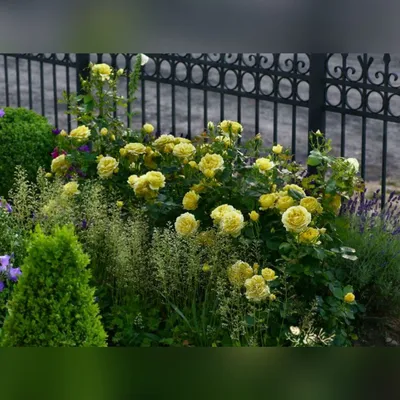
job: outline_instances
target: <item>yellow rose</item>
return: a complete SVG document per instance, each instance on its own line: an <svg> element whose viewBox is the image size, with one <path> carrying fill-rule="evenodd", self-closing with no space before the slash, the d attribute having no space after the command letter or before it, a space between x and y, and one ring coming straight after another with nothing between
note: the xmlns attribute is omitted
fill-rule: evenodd
<svg viewBox="0 0 400 400"><path fill-rule="evenodd" d="M253 270L249 264L240 260L239 259L236 263L228 267L227 272L228 278L231 284L239 288L243 286L245 281L253 276Z"/></svg>
<svg viewBox="0 0 400 400"><path fill-rule="evenodd" d="M190 192L186 193L184 197L182 202L183 206L184 209L189 210L196 210L198 206L198 202L200 198L200 196L194 191L188 191Z"/></svg>
<svg viewBox="0 0 400 400"><path fill-rule="evenodd" d="M135 184L138 180L140 178L136 175L131 175L130 177L129 175L128 181L127 181L129 185L130 185L133 189Z"/></svg>
<svg viewBox="0 0 400 400"><path fill-rule="evenodd" d="M116 204L118 208L122 208L124 204L122 201L117 201Z"/></svg>
<svg viewBox="0 0 400 400"><path fill-rule="evenodd" d="M220 135L220 136L215 137L214 141L215 140L217 142L223 142L227 148L233 144L230 138L229 137Z"/></svg>
<svg viewBox="0 0 400 400"><path fill-rule="evenodd" d="M320 234L325 234L327 230L325 229L327 228L320 228L319 231Z"/></svg>
<svg viewBox="0 0 400 400"><path fill-rule="evenodd" d="M101 77L102 81L111 79L110 78L110 75L112 70L110 66L106 64L102 63L103 64L96 64L92 66L92 72L99 75Z"/></svg>
<svg viewBox="0 0 400 400"><path fill-rule="evenodd" d="M162 134L164 135L160 135L160 137L155 140L154 143L153 143L156 148L157 149L161 151L162 150L164 150L164 148L167 144L174 143L175 139L176 138L172 135L168 134Z"/></svg>
<svg viewBox="0 0 400 400"><path fill-rule="evenodd" d="M253 270L254 274L257 274L259 269L259 265L258 263L254 263L253 266Z"/></svg>
<svg viewBox="0 0 400 400"><path fill-rule="evenodd" d="M148 171L144 176L147 181L148 181L150 189L154 190L158 190L164 187L165 187L165 177L161 172L157 171Z"/></svg>
<svg viewBox="0 0 400 400"><path fill-rule="evenodd" d="M275 166L274 162L273 162L267 158L260 158L256 160L255 165L261 173L265 174L266 172L270 170Z"/></svg>
<svg viewBox="0 0 400 400"><path fill-rule="evenodd" d="M311 213L322 213L323 209L322 207L316 198L309 196L306 197L301 199L300 204L300 205L304 207Z"/></svg>
<svg viewBox="0 0 400 400"><path fill-rule="evenodd" d="M292 197L288 196L281 196L283 197L279 197L276 204L276 208L277 208L282 212L286 211L289 207L292 207L295 203L294 199Z"/></svg>
<svg viewBox="0 0 400 400"><path fill-rule="evenodd" d="M259 275L255 275L245 281L244 285L246 289L246 298L251 301L257 302L261 302L261 301L266 299L270 294L270 290L263 277Z"/></svg>
<svg viewBox="0 0 400 400"><path fill-rule="evenodd" d="M52 173L46 173L45 176L47 178L51 178L52 177Z"/></svg>
<svg viewBox="0 0 400 400"><path fill-rule="evenodd" d="M188 163L191 168L197 169L198 167L197 163L195 161L191 161Z"/></svg>
<svg viewBox="0 0 400 400"><path fill-rule="evenodd" d="M223 205L216 207L211 213L211 218L213 219L214 225L217 225L221 222L222 218L227 212L233 211L236 209L232 206L227 204L223 204Z"/></svg>
<svg viewBox="0 0 400 400"><path fill-rule="evenodd" d="M127 155L134 156L138 156L146 153L146 146L145 146L141 143L129 143L124 146L124 150L125 149Z"/></svg>
<svg viewBox="0 0 400 400"><path fill-rule="evenodd" d="M272 147L272 149L273 153L278 154L280 154L282 152L283 148L280 144L276 144L278 145Z"/></svg>
<svg viewBox="0 0 400 400"><path fill-rule="evenodd" d="M253 212L252 210L249 214L250 219L255 222L257 222L258 221L260 216L258 212L257 214L257 212L253 210Z"/></svg>
<svg viewBox="0 0 400 400"><path fill-rule="evenodd" d="M347 293L344 297L344 301L347 303L351 303L355 301L355 295L352 293L351 292Z"/></svg>
<svg viewBox="0 0 400 400"><path fill-rule="evenodd" d="M59 135L63 137L69 136L68 135L68 133L64 130L62 130Z"/></svg>
<svg viewBox="0 0 400 400"><path fill-rule="evenodd" d="M191 143L187 143L183 142L178 144L174 146L173 153L173 155L179 158L184 159L188 159L192 157L195 153L196 149Z"/></svg>
<svg viewBox="0 0 400 400"><path fill-rule="evenodd" d="M299 242L304 243L315 243L317 240L320 234L320 231L317 229L310 227L305 230L305 231L300 233L299 236Z"/></svg>
<svg viewBox="0 0 400 400"><path fill-rule="evenodd" d="M97 171L100 178L103 179L107 179L111 177L116 171L118 168L118 164L119 164L115 158L108 156L104 157L102 157L98 163L97 167Z"/></svg>
<svg viewBox="0 0 400 400"><path fill-rule="evenodd" d="M116 139L115 135L113 133L110 137L111 142L112 141L115 141Z"/></svg>
<svg viewBox="0 0 400 400"><path fill-rule="evenodd" d="M269 298L272 302L273 301L276 299L276 295L272 294L270 294Z"/></svg>
<svg viewBox="0 0 400 400"><path fill-rule="evenodd" d="M191 143L191 140L186 138L180 137L176 137L174 141L175 144L186 143Z"/></svg>
<svg viewBox="0 0 400 400"><path fill-rule="evenodd" d="M118 68L117 75L119 76L123 75L124 71L124 69L120 68L119 70Z"/></svg>
<svg viewBox="0 0 400 400"><path fill-rule="evenodd" d="M82 125L71 131L69 136L74 139L78 142L83 142L87 140L90 136L90 129L84 125Z"/></svg>
<svg viewBox="0 0 400 400"><path fill-rule="evenodd" d="M58 175L62 175L66 173L69 167L69 164L64 154L61 155L52 160L51 167L51 171L56 174Z"/></svg>
<svg viewBox="0 0 400 400"><path fill-rule="evenodd" d="M147 176L145 175L141 175L135 182L133 186L134 191L136 196L140 197L144 197L147 201L148 200L152 199L158 196L158 191L150 188L150 183Z"/></svg>
<svg viewBox="0 0 400 400"><path fill-rule="evenodd" d="M202 157L198 165L200 171L206 176L210 178L214 177L214 176L216 172L224 169L224 162L223 157L217 154L211 154L209 153Z"/></svg>
<svg viewBox="0 0 400 400"><path fill-rule="evenodd" d="M273 270L269 268L263 268L261 272L263 278L267 281L272 281L276 279L277 279L277 277L274 270Z"/></svg>
<svg viewBox="0 0 400 400"><path fill-rule="evenodd" d="M296 191L300 193L304 196L306 195L303 189L297 185L295 184L288 184L290 185L286 185L283 189L283 191L288 192L290 189Z"/></svg>
<svg viewBox="0 0 400 400"><path fill-rule="evenodd" d="M233 211L229 211L224 214L220 222L220 232L226 235L230 235L234 237L238 237L245 225L244 222L244 218L242 214L238 209Z"/></svg>
<svg viewBox="0 0 400 400"><path fill-rule="evenodd" d="M201 222L196 220L194 215L190 213L185 213L176 218L175 227L177 233L182 236L190 236L196 233Z"/></svg>
<svg viewBox="0 0 400 400"><path fill-rule="evenodd" d="M143 129L147 134L151 134L154 130L154 126L148 123L147 123L143 125Z"/></svg>
<svg viewBox="0 0 400 400"><path fill-rule="evenodd" d="M225 133L229 133L230 132L234 134L239 134L242 132L243 128L241 124L237 122L233 121L225 120L221 122L220 125L221 130Z"/></svg>
<svg viewBox="0 0 400 400"><path fill-rule="evenodd" d="M175 145L174 143L167 143L164 147L164 152L167 153L172 153L174 149Z"/></svg>
<svg viewBox="0 0 400 400"><path fill-rule="evenodd" d="M125 157L127 154L127 150L125 148L121 148L119 151L120 155L123 157Z"/></svg>
<svg viewBox="0 0 400 400"><path fill-rule="evenodd" d="M276 194L272 193L273 194L265 194L261 196L260 195L259 201L261 208L260 206L260 210L266 210L270 208L274 207L276 201L278 197Z"/></svg>
<svg viewBox="0 0 400 400"><path fill-rule="evenodd" d="M283 213L282 218L282 222L287 231L299 233L305 230L311 221L311 214L302 206L294 206L289 208Z"/></svg>
<svg viewBox="0 0 400 400"><path fill-rule="evenodd" d="M100 133L102 136L106 136L108 133L108 129L104 127L104 129L103 127L100 131Z"/></svg>
<svg viewBox="0 0 400 400"><path fill-rule="evenodd" d="M67 195L68 196L72 196L80 193L80 191L78 189L79 186L77 182L70 182L66 184L65 184L63 188L63 194Z"/></svg>

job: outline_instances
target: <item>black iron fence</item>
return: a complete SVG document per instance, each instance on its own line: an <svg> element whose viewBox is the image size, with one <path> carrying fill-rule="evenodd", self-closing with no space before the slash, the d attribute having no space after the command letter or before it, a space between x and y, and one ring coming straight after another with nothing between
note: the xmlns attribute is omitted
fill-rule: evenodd
<svg viewBox="0 0 400 400"><path fill-rule="evenodd" d="M266 144L279 143L290 147L297 158L303 161L308 151L308 131L319 129L332 139L334 151L337 155L359 158L362 176L367 180L381 182L383 202L387 187L400 181L400 156L395 148L400 149L399 123L400 119L400 92L396 68L400 73L400 56L386 54L376 55L360 54L264 54L260 53L242 54L221 53L185 54L170 53L166 54L147 54L149 61L143 68L141 85L136 106L141 113L126 120L128 126L139 126L147 121L153 123L158 133L166 133L190 135L201 132L210 120L236 119L243 124L248 136L261 132ZM114 67L129 70L133 67L135 54L66 54L0 54L0 105L28 107L48 117L56 127L70 129L74 122L64 113L65 105L58 103L64 89L69 93L80 89L77 75L83 73L89 62L106 62ZM121 81L120 89L127 92L129 81Z"/></svg>

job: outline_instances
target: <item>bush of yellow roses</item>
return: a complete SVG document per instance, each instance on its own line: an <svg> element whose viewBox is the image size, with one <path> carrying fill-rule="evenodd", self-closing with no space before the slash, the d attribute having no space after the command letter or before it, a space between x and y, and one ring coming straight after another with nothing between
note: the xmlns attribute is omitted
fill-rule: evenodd
<svg viewBox="0 0 400 400"><path fill-rule="evenodd" d="M117 82L124 72L93 65L90 72L90 78L82 84L87 94L68 98L70 112L77 116L80 126L69 133L60 134L51 172L68 180L67 192L79 194L78 187L81 179L97 179L117 192L119 207L142 209L154 226L162 227L172 221L178 236L203 240L211 231L215 238L227 236L239 242L257 246L261 249L259 262L261 268L251 267L244 259L227 268L227 276L233 287L238 287L249 302L260 303L275 300L277 295L286 296L280 280L283 275L303 302L317 302L318 315L326 329L336 335L337 344L345 344L354 313L363 308L357 304L349 282L342 282L339 275L329 267L329 260L334 257L356 258L353 249L346 248L335 232L334 220L339 211L342 200L351 197L355 191L363 189L363 183L358 176L358 160L330 157L330 144L319 131L310 135L312 150L307 163L312 170L293 161L289 150L278 144L270 148L263 147L260 133L244 145L238 145L244 129L240 122L225 120L217 124L210 122L204 132L192 139L165 134L156 135L151 124L147 123L138 131L129 130L114 114L115 104L126 105L131 99L125 101L116 94ZM133 94L139 78L140 58L131 76ZM285 313L285 306L278 311Z"/></svg>

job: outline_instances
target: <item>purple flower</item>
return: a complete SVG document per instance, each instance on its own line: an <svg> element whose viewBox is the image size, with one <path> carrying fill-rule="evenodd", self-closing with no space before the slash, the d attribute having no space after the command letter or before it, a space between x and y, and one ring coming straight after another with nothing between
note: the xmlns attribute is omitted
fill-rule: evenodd
<svg viewBox="0 0 400 400"><path fill-rule="evenodd" d="M2 109L0 109L0 118L4 117L5 113L6 112Z"/></svg>
<svg viewBox="0 0 400 400"><path fill-rule="evenodd" d="M13 210L10 204L8 203L7 202L5 207L8 212L11 213Z"/></svg>
<svg viewBox="0 0 400 400"><path fill-rule="evenodd" d="M52 133L55 135L57 135L62 131L59 129L55 129L53 131L52 129Z"/></svg>
<svg viewBox="0 0 400 400"><path fill-rule="evenodd" d="M83 145L79 147L78 150L78 151L85 152L90 152L90 149L88 145Z"/></svg>
<svg viewBox="0 0 400 400"><path fill-rule="evenodd" d="M87 227L87 223L86 219L83 219L81 225L82 229L86 229Z"/></svg>
<svg viewBox="0 0 400 400"><path fill-rule="evenodd" d="M0 294L4 289L5 287L4 282L0 281Z"/></svg>
<svg viewBox="0 0 400 400"><path fill-rule="evenodd" d="M16 282L18 280L18 276L22 274L20 268L10 268L9 273L9 279L14 282Z"/></svg>
<svg viewBox="0 0 400 400"><path fill-rule="evenodd" d="M11 256L9 255L2 255L4 256L0 256L0 272L6 271L6 270L10 263L10 260Z"/></svg>

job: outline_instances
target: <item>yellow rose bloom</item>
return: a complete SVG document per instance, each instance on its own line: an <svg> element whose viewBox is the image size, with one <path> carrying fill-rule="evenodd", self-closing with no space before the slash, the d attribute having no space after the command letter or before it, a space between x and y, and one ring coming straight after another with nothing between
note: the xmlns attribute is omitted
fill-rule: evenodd
<svg viewBox="0 0 400 400"><path fill-rule="evenodd" d="M249 301L260 302L270 296L270 290L263 277L259 275L255 275L245 281L244 285L246 289L246 297Z"/></svg>
<svg viewBox="0 0 400 400"><path fill-rule="evenodd" d="M291 189L300 193L304 196L306 195L303 189L297 185L295 184L287 184L283 189L283 191L287 192Z"/></svg>
<svg viewBox="0 0 400 400"><path fill-rule="evenodd" d="M129 175L128 181L127 181L129 185L130 185L133 189L135 184L138 180L140 178L136 175L131 175L130 177Z"/></svg>
<svg viewBox="0 0 400 400"><path fill-rule="evenodd" d="M147 134L151 134L154 130L154 126L152 124L146 123L143 125L143 129Z"/></svg>
<svg viewBox="0 0 400 400"><path fill-rule="evenodd" d="M189 166L195 169L199 168L198 167L197 163L195 161L191 161L187 164L189 164Z"/></svg>
<svg viewBox="0 0 400 400"><path fill-rule="evenodd" d="M110 78L110 75L112 70L110 66L104 63L100 64L96 64L92 66L92 72L99 75L101 77L102 81L111 79Z"/></svg>
<svg viewBox="0 0 400 400"><path fill-rule="evenodd" d="M199 170L207 177L210 178L214 177L215 173L224 169L224 161L221 155L207 153L206 155L202 157L198 165Z"/></svg>
<svg viewBox="0 0 400 400"><path fill-rule="evenodd" d="M59 156L52 160L51 167L51 171L57 175L62 175L66 173L69 167L69 163L66 159L66 155L63 154Z"/></svg>
<svg viewBox="0 0 400 400"><path fill-rule="evenodd" d="M64 130L62 130L59 135L63 137L69 136L68 135L68 133Z"/></svg>
<svg viewBox="0 0 400 400"><path fill-rule="evenodd" d="M223 205L216 207L211 213L211 218L213 219L214 225L218 225L221 221L223 216L228 212L233 211L235 211L235 208L232 206L227 204L223 204Z"/></svg>
<svg viewBox="0 0 400 400"><path fill-rule="evenodd" d="M127 154L127 150L125 148L121 148L119 151L120 155L123 157L125 157Z"/></svg>
<svg viewBox="0 0 400 400"><path fill-rule="evenodd" d="M191 140L186 138L180 137L176 137L174 141L174 144L187 143L191 143Z"/></svg>
<svg viewBox="0 0 400 400"><path fill-rule="evenodd" d="M45 176L47 178L51 178L52 177L52 173L46 173Z"/></svg>
<svg viewBox="0 0 400 400"><path fill-rule="evenodd" d="M200 196L194 191L188 191L190 192L186 193L184 197L182 202L183 206L184 209L189 210L196 210L198 206L198 202L200 198Z"/></svg>
<svg viewBox="0 0 400 400"><path fill-rule="evenodd" d="M255 167L258 168L259 172L263 174L270 170L275 166L274 162L273 162L267 158L258 158L255 163Z"/></svg>
<svg viewBox="0 0 400 400"><path fill-rule="evenodd" d="M296 232L294 233L299 233L305 230L311 221L311 214L302 206L294 206L289 208L283 213L282 218L282 222L287 231Z"/></svg>
<svg viewBox="0 0 400 400"><path fill-rule="evenodd" d="M300 205L304 207L311 213L317 214L322 213L323 209L322 207L316 198L309 196L306 197L301 199L300 204Z"/></svg>
<svg viewBox="0 0 400 400"><path fill-rule="evenodd" d="M196 233L201 222L196 220L194 215L190 213L185 213L176 218L175 227L177 233L182 236L190 236Z"/></svg>
<svg viewBox="0 0 400 400"><path fill-rule="evenodd" d="M118 76L119 76L123 75L124 71L123 67L122 69L121 67L119 70L118 68L117 75Z"/></svg>
<svg viewBox="0 0 400 400"><path fill-rule="evenodd" d="M223 142L227 148L233 144L230 138L229 137L220 135L220 136L215 137L214 141L215 140L217 142Z"/></svg>
<svg viewBox="0 0 400 400"><path fill-rule="evenodd" d="M276 279L277 279L277 277L274 270L273 270L269 268L263 268L261 272L263 278L267 281L272 281Z"/></svg>
<svg viewBox="0 0 400 400"><path fill-rule="evenodd" d="M118 162L115 158L108 156L104 157L102 157L99 161L97 166L97 170L98 174L101 179L107 179L111 177L118 169Z"/></svg>
<svg viewBox="0 0 400 400"><path fill-rule="evenodd" d="M224 214L221 220L219 225L221 234L230 235L234 237L238 237L245 225L244 220L242 213L238 209L233 211L229 211Z"/></svg>
<svg viewBox="0 0 400 400"><path fill-rule="evenodd" d="M146 153L146 146L145 146L141 143L129 143L124 146L124 149L127 155L132 156L137 156L142 155Z"/></svg>
<svg viewBox="0 0 400 400"><path fill-rule="evenodd" d="M255 222L257 222L258 221L260 216L258 212L257 214L257 212L253 210L253 212L252 210L249 214L250 219Z"/></svg>
<svg viewBox="0 0 400 400"><path fill-rule="evenodd" d="M196 152L196 148L190 143L186 143L184 142L178 144L174 146L173 151L173 155L179 158L184 159L188 159L192 157Z"/></svg>
<svg viewBox="0 0 400 400"><path fill-rule="evenodd" d="M116 204L118 208L122 208L124 204L122 201L117 201Z"/></svg>
<svg viewBox="0 0 400 400"><path fill-rule="evenodd" d="M276 201L278 197L277 194L273 193L271 194L265 194L260 196L259 201L260 207L261 205L260 210L266 210L270 208L274 207Z"/></svg>
<svg viewBox="0 0 400 400"><path fill-rule="evenodd" d="M78 189L79 186L77 182L69 182L63 186L63 194L67 195L68 196L72 196L80 193L80 191Z"/></svg>
<svg viewBox="0 0 400 400"><path fill-rule="evenodd" d="M274 294L270 294L269 298L272 302L273 301L276 299L276 295Z"/></svg>
<svg viewBox="0 0 400 400"><path fill-rule="evenodd" d="M347 293L344 297L344 301L347 303L351 303L355 301L355 295L352 293L351 292Z"/></svg>
<svg viewBox="0 0 400 400"><path fill-rule="evenodd" d="M320 234L320 231L317 229L310 227L304 231L299 234L299 242L302 243L315 243L317 240Z"/></svg>
<svg viewBox="0 0 400 400"><path fill-rule="evenodd" d="M91 136L90 131L90 130L87 126L83 125L81 126L80 126L70 132L69 137L74 139L78 142L83 142L85 141Z"/></svg>
<svg viewBox="0 0 400 400"><path fill-rule="evenodd" d="M235 134L239 134L242 132L243 128L241 124L235 121L233 121L225 120L221 122L220 125L221 130L225 133L229 133L231 130L231 133Z"/></svg>
<svg viewBox="0 0 400 400"><path fill-rule="evenodd" d="M276 205L276 209L277 208L282 212L286 211L289 207L291 207L295 204L295 200L290 196L286 195L288 196L283 196L278 198Z"/></svg>
<svg viewBox="0 0 400 400"><path fill-rule="evenodd" d="M249 264L240 260L239 259L236 263L228 267L227 272L228 278L230 282L233 286L239 287L239 288L243 286L245 281L253 276L253 270Z"/></svg>
<svg viewBox="0 0 400 400"><path fill-rule="evenodd" d="M104 127L100 130L100 134L103 136L106 136L108 133L108 129Z"/></svg>
<svg viewBox="0 0 400 400"><path fill-rule="evenodd" d="M278 145L272 147L272 149L273 153L278 154L280 154L282 152L283 148L284 147L279 144L276 144Z"/></svg>
<svg viewBox="0 0 400 400"><path fill-rule="evenodd" d="M142 175L137 179L133 185L133 188L136 196L140 197L144 197L147 201L148 200L152 199L158 196L158 191L150 188L150 183L147 176L146 175ZM133 177L132 181L136 180Z"/></svg>
<svg viewBox="0 0 400 400"><path fill-rule="evenodd" d="M172 153L175 146L175 144L173 143L167 143L164 147L164 152L167 153Z"/></svg>
<svg viewBox="0 0 400 400"><path fill-rule="evenodd" d="M158 190L164 187L165 187L165 177L161 172L157 171L148 171L144 176L144 177L147 181L149 184L150 189L154 190Z"/></svg>
<svg viewBox="0 0 400 400"><path fill-rule="evenodd" d="M164 134L159 136L153 143L157 150L163 151L166 145L171 143L173 144L175 140L175 137L172 135L168 134Z"/></svg>

